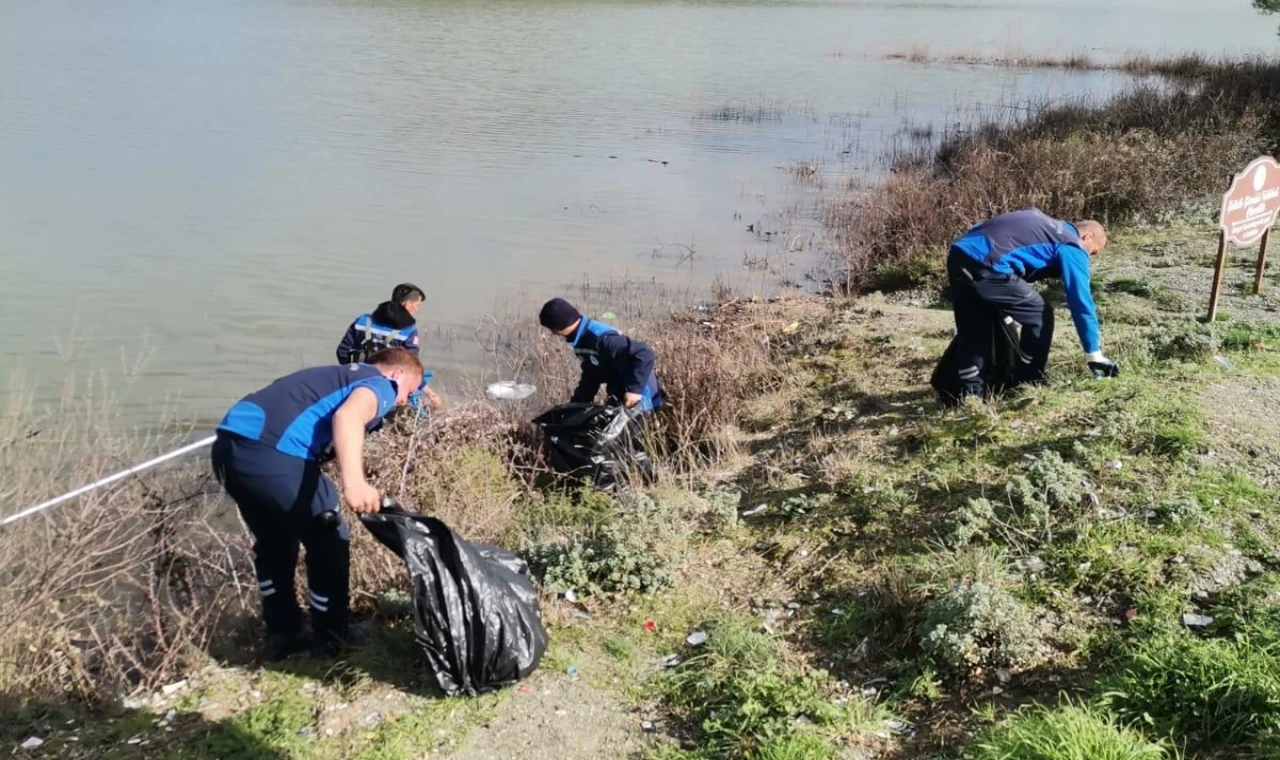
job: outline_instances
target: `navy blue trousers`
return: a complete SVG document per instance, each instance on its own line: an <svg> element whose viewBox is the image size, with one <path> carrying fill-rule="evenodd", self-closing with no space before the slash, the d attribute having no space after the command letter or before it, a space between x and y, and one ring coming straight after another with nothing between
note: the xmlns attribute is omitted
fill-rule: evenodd
<svg viewBox="0 0 1280 760"><path fill-rule="evenodd" d="M1029 359L1029 363L1019 368L1016 382L1038 382L1044 379L1054 331L1054 317L1052 308L1032 286L1019 276L996 273L963 252L952 248L948 257L947 266L960 352L959 373L966 394L980 395L983 391L983 370L991 339L990 316L992 311L1011 318L1021 326L1020 347Z"/></svg>
<svg viewBox="0 0 1280 760"><path fill-rule="evenodd" d="M262 600L264 620L269 634L291 635L302 631L302 618L296 599L294 582L300 545L305 549L308 594L313 632L318 640L339 640L346 635L349 600L349 533L338 512L338 499L334 483L321 472L318 463L283 454L270 447L220 431L211 452L214 473L236 505L255 542L253 547L256 574Z"/></svg>

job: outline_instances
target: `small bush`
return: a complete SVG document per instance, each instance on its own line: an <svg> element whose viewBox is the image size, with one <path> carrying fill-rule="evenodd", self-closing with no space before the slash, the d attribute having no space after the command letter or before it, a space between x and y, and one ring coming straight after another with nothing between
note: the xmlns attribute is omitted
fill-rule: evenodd
<svg viewBox="0 0 1280 760"><path fill-rule="evenodd" d="M1280 731L1280 650L1255 644L1245 637L1237 640L1202 640L1184 631L1172 631L1137 642L1116 669L1118 674L1107 681L1105 703L1128 719L1149 725L1153 734L1171 736L1193 748L1206 748L1253 742L1275 737Z"/></svg>
<svg viewBox="0 0 1280 760"><path fill-rule="evenodd" d="M1023 710L983 733L974 742L973 760L1164 760L1173 756L1165 747L1151 742L1136 730L1118 725L1113 717L1087 707L1068 705L1051 711L1038 707Z"/></svg>
<svg viewBox="0 0 1280 760"><path fill-rule="evenodd" d="M925 621L916 629L924 653L940 666L953 673L964 673L976 667L1022 669L1036 665L1052 650L1051 633L1043 612L1029 607L1006 592L982 583L947 592L929 601L924 608Z"/></svg>
<svg viewBox="0 0 1280 760"><path fill-rule="evenodd" d="M835 739L859 730L883 729L886 714L860 697L840 702L833 700L831 680L825 671L789 667L780 642L754 627L753 622L728 616L709 627L709 638L704 648L665 675L660 687L664 701L678 716L697 728L698 749L690 758L772 758L776 760L836 758Z"/></svg>
<svg viewBox="0 0 1280 760"><path fill-rule="evenodd" d="M635 493L626 495L618 504L616 516L586 533L568 539L536 540L529 545L525 554L527 560L546 588L557 593L572 590L579 593L626 592L653 592L669 586L676 580L673 565L676 549L673 520L647 495Z"/></svg>
<svg viewBox="0 0 1280 760"><path fill-rule="evenodd" d="M967 499L966 505L958 510L952 515L949 533L949 542L954 546L963 546L978 538L985 538L989 533L996 518L995 506L986 498Z"/></svg>
<svg viewBox="0 0 1280 760"><path fill-rule="evenodd" d="M1157 519L1168 525L1183 528L1191 527L1200 523L1204 517L1204 511L1198 499L1193 495L1183 495L1167 499L1157 504L1153 510Z"/></svg>
<svg viewBox="0 0 1280 760"><path fill-rule="evenodd" d="M1164 362L1173 361L1198 362L1208 360L1215 353L1216 345L1212 334L1208 327L1194 322L1171 321L1158 323L1144 333L1143 338L1146 344L1146 350L1153 359Z"/></svg>
<svg viewBox="0 0 1280 760"><path fill-rule="evenodd" d="M1087 476L1077 466L1065 461L1056 451L1046 450L1041 453L1024 474L1014 475L1007 487L1010 500L1021 516L1047 525L1051 515L1055 512L1073 513L1084 503L1089 493Z"/></svg>

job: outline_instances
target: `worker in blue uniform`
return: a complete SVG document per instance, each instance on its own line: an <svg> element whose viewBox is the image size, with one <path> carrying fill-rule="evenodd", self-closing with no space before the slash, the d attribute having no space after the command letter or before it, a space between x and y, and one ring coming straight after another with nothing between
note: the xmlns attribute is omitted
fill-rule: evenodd
<svg viewBox="0 0 1280 760"><path fill-rule="evenodd" d="M1054 330L1053 310L1029 283L1048 277L1060 277L1088 368L1097 378L1118 376L1120 366L1102 353L1096 306L1091 295L1090 258L1107 246L1106 230L1097 221L1068 222L1052 218L1034 207L1001 214L973 227L950 246L947 264L960 352L957 364L964 395L982 396L985 344L991 339L990 316L992 309L1021 325L1021 347L1026 358L1015 379L1015 383L1043 383Z"/></svg>
<svg viewBox="0 0 1280 760"><path fill-rule="evenodd" d="M582 375L570 401L581 403L593 402L603 384L606 388L608 395L627 408L637 408L643 413L650 413L662 405L664 398L655 369L655 354L647 344L628 337L609 325L585 317L573 306L562 298L555 298L545 303L540 312L540 322L543 327L565 338L572 346L581 363Z"/></svg>
<svg viewBox="0 0 1280 760"><path fill-rule="evenodd" d="M338 364L346 364L363 361L371 354L384 348L399 347L418 355L420 344L415 316L425 300L424 292L415 285L404 283L394 287L391 300L380 303L373 312L359 315L351 324L338 346L336 353Z"/></svg>
<svg viewBox="0 0 1280 760"><path fill-rule="evenodd" d="M254 561L267 633L267 657L275 660L309 647L321 657L336 654L345 642L348 629L349 531L338 513L338 491L319 465L331 453L336 456L343 501L355 513L377 512L380 507L380 495L365 479L362 451L366 433L393 409L404 404L421 379L422 369L417 357L408 350L393 347L370 355L367 363L313 367L287 375L234 403L219 424L211 456L214 473L236 505L254 540ZM293 588L300 543L305 549L312 636L306 635Z"/></svg>
<svg viewBox="0 0 1280 760"><path fill-rule="evenodd" d="M360 362L373 353L382 349L396 347L407 349L416 355L420 353L420 340L415 317L425 300L425 293L414 284L402 283L393 289L391 300L380 303L373 312L359 315L349 326L336 351L337 360L341 364ZM427 385L434 373L426 373L420 386L410 397L408 405L416 412L437 411L443 407L442 399Z"/></svg>

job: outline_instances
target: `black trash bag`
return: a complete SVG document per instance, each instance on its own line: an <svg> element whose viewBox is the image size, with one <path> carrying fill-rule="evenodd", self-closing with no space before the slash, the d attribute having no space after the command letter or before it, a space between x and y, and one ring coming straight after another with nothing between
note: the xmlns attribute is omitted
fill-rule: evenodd
<svg viewBox="0 0 1280 760"><path fill-rule="evenodd" d="M1029 358L1021 348L1018 328L1012 318L1001 314L996 309L989 309L991 337L987 340L982 377L987 397L997 395L1015 386L1019 366L1028 362ZM944 405L953 405L959 402L963 387L959 375L958 334L950 343L933 371L930 382Z"/></svg>
<svg viewBox="0 0 1280 760"><path fill-rule="evenodd" d="M657 476L652 460L643 449L639 437L643 412L638 409L629 410L621 406L583 403L569 403L554 407L532 420L542 430L551 466L556 472L573 479L588 481L598 488L608 491L622 491L628 488L632 477L638 476L643 484L653 484Z"/></svg>
<svg viewBox="0 0 1280 760"><path fill-rule="evenodd" d="M466 694L474 696L493 692L522 680L535 670L547 647L547 634L540 620L536 592L526 564L518 556L495 547L466 542L438 519L403 511L393 503L385 503L380 513L360 515L361 521L377 540L404 559L410 575L415 637L426 654L428 672L444 695Z"/></svg>

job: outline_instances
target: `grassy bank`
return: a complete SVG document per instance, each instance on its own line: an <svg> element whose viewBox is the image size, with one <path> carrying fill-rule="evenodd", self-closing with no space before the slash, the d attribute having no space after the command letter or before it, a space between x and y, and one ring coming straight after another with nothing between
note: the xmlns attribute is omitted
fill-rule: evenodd
<svg viewBox="0 0 1280 760"><path fill-rule="evenodd" d="M520 549L540 573L553 647L531 683L479 701L430 698L408 620L392 591L404 581L392 563L382 575L358 575L362 610L379 620L378 638L336 667L303 660L265 669L250 653L207 647L204 661L189 660L180 688L89 715L52 696L10 709L4 739L15 745L35 735L47 742L29 756L376 758L518 752L520 745L504 726L560 757L643 756L658 758L998 757L1270 757L1280 674L1276 543L1280 514L1271 485L1280 443L1270 411L1280 382L1274 277L1261 297L1245 296L1251 281L1243 261L1229 272L1225 323L1209 327L1195 322L1213 254L1211 230L1173 227L1118 233L1096 279L1104 326L1126 373L1115 382L1094 382L1074 366L1072 335L1060 335L1055 383L1000 404L939 411L924 383L950 333L950 313L887 300L742 302L700 316L695 334L716 342L728 357L746 336L771 382L744 377L734 414L716 433L720 455L685 465L654 490L620 499L547 489L520 467L522 434L501 417L461 408L426 429L394 431L378 440L377 477L406 484L404 494L469 534ZM361 542L356 554L382 556Z"/></svg>

